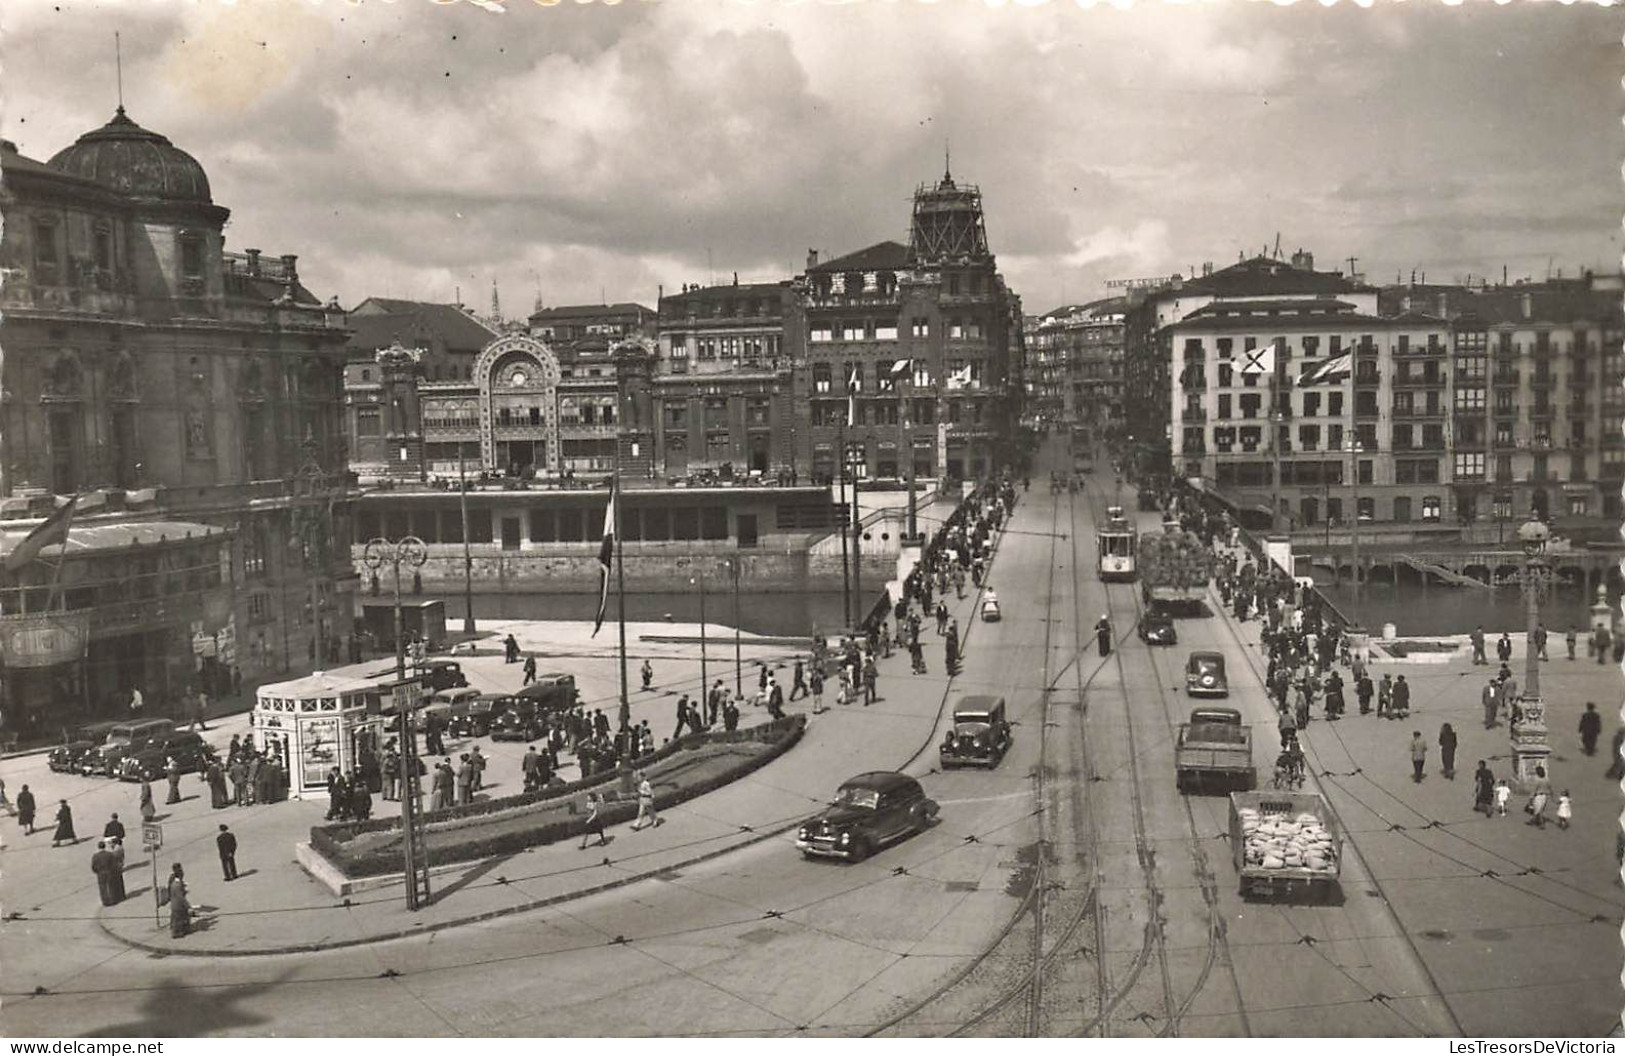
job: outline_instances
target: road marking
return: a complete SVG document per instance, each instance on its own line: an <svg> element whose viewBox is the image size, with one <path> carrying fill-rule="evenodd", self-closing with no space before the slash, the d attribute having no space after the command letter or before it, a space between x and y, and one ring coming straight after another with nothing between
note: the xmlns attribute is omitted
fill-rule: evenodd
<svg viewBox="0 0 1625 1056"><path fill-rule="evenodd" d="M976 797L938 800L939 805L951 805L994 802L1013 799L1021 799L1030 798L1032 794L1031 788L1019 791L999 795Z"/></svg>

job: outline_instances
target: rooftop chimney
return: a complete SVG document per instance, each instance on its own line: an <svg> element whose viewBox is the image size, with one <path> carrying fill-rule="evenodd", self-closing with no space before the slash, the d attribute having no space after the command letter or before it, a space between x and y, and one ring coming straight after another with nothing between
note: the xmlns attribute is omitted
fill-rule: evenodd
<svg viewBox="0 0 1625 1056"><path fill-rule="evenodd" d="M1525 292L1520 297L1520 303L1521 317L1525 320L1532 319L1533 314L1532 293Z"/></svg>
<svg viewBox="0 0 1625 1056"><path fill-rule="evenodd" d="M1300 248L1292 255L1291 262L1293 268L1297 270L1306 271L1314 271L1314 265L1313 254L1305 251Z"/></svg>
<svg viewBox="0 0 1625 1056"><path fill-rule="evenodd" d="M289 254L285 254L280 257L286 279L293 281L297 281L297 273L296 269L297 255Z"/></svg>
<svg viewBox="0 0 1625 1056"><path fill-rule="evenodd" d="M1441 318L1449 318L1448 311L1448 296L1447 292L1440 291L1436 297L1436 315Z"/></svg>
<svg viewBox="0 0 1625 1056"><path fill-rule="evenodd" d="M807 255L807 267L809 270L817 266L819 254L817 250L809 248Z"/></svg>
<svg viewBox="0 0 1625 1056"><path fill-rule="evenodd" d="M244 250L247 261L247 270L249 275L257 278L260 274L260 262L261 250L256 248L249 248Z"/></svg>

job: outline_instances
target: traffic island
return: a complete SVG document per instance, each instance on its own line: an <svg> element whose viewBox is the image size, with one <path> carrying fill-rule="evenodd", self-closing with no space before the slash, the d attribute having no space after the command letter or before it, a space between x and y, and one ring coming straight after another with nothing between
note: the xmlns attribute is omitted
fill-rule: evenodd
<svg viewBox="0 0 1625 1056"><path fill-rule="evenodd" d="M535 792L436 811L424 816L424 852L432 875L459 869L464 863L520 853L535 847L583 836L590 811L588 796L596 793L603 801L597 820L606 827L634 820L639 806L631 769L607 772ZM637 763L654 788L656 813L745 777L782 754L801 738L807 717L799 714L745 729L692 735L672 741ZM310 842L297 845L296 857L309 874L339 897L403 882L403 832L398 818L312 827Z"/></svg>

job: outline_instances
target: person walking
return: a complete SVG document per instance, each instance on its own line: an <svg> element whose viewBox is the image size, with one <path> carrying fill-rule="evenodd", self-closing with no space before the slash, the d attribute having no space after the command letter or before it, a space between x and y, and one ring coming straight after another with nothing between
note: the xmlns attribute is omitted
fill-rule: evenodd
<svg viewBox="0 0 1625 1056"><path fill-rule="evenodd" d="M604 846L608 844L601 815L603 801L598 791L588 792L586 803L589 811L584 822L582 838L579 849L587 849L589 836L597 835L597 846Z"/></svg>
<svg viewBox="0 0 1625 1056"><path fill-rule="evenodd" d="M513 634L509 633L504 639L505 659L505 663L511 664L517 662L519 655L519 646Z"/></svg>
<svg viewBox="0 0 1625 1056"><path fill-rule="evenodd" d="M239 750L231 753L227 771L232 787L232 798L235 806L244 806L246 797L247 766Z"/></svg>
<svg viewBox="0 0 1625 1056"><path fill-rule="evenodd" d="M534 655L530 655L525 658L523 669L522 685L529 685L535 682L537 677L537 662Z"/></svg>
<svg viewBox="0 0 1625 1056"><path fill-rule="evenodd" d="M1413 731L1413 737L1410 747L1410 755L1413 768L1413 783L1419 783L1423 780L1427 746L1420 731Z"/></svg>
<svg viewBox="0 0 1625 1056"><path fill-rule="evenodd" d="M1497 724L1497 717L1500 709L1499 684L1491 678L1481 690L1481 700L1484 718L1484 729L1493 729Z"/></svg>
<svg viewBox="0 0 1625 1056"><path fill-rule="evenodd" d="M393 747L386 751L382 766L382 796L385 801L396 801L399 796L399 784L401 764L400 757Z"/></svg>
<svg viewBox="0 0 1625 1056"><path fill-rule="evenodd" d="M871 656L865 659L863 670L863 685L865 697L864 706L869 706L877 700L876 692L877 688L878 673L873 657Z"/></svg>
<svg viewBox="0 0 1625 1056"><path fill-rule="evenodd" d="M1097 639L1098 652L1102 658L1109 656L1112 648L1112 628L1109 618L1106 614L1102 614L1095 627Z"/></svg>
<svg viewBox="0 0 1625 1056"><path fill-rule="evenodd" d="M1443 776L1448 780L1454 780L1454 761L1457 748L1457 736L1451 724L1447 722L1442 724L1438 737L1438 742L1441 754L1441 765Z"/></svg>
<svg viewBox="0 0 1625 1056"><path fill-rule="evenodd" d="M1625 749L1625 727L1620 727L1612 738L1610 752L1610 765L1606 773L1607 778L1618 780L1625 775L1625 756L1621 756ZM21 799L19 795L19 809L21 804Z"/></svg>
<svg viewBox="0 0 1625 1056"><path fill-rule="evenodd" d="M1393 689L1392 674L1385 673L1377 689L1377 717L1384 719L1391 718L1393 709L1392 703Z"/></svg>
<svg viewBox="0 0 1625 1056"><path fill-rule="evenodd" d="M652 681L654 672L650 660L646 658L641 666L640 671L642 683L642 689L645 691L652 691Z"/></svg>
<svg viewBox="0 0 1625 1056"><path fill-rule="evenodd" d="M1485 760L1479 760L1474 775L1474 810L1483 814L1487 817L1491 815L1495 796L1495 779Z"/></svg>
<svg viewBox="0 0 1625 1056"><path fill-rule="evenodd" d="M1374 687L1368 675L1362 672L1358 676L1356 682L1356 693L1360 714L1370 714Z"/></svg>
<svg viewBox="0 0 1625 1056"><path fill-rule="evenodd" d="M935 611L936 625L937 623L936 632L939 636L945 635L948 618L948 609L944 600L939 600Z"/></svg>
<svg viewBox="0 0 1625 1056"><path fill-rule="evenodd" d="M1577 657L1577 648L1578 634L1577 629L1572 623L1565 633L1565 641L1568 661L1574 661Z"/></svg>
<svg viewBox="0 0 1625 1056"><path fill-rule="evenodd" d="M172 938L183 938L189 933L191 924L191 910L188 888L184 878L183 866L179 863L174 863L165 887L165 900L169 908L170 920L170 931Z"/></svg>
<svg viewBox="0 0 1625 1056"><path fill-rule="evenodd" d="M1533 641L1528 645L1542 661L1548 661L1549 657L1547 651L1548 633L1543 623L1537 623Z"/></svg>
<svg viewBox="0 0 1625 1056"><path fill-rule="evenodd" d="M71 846L77 843L77 838L74 828L71 808L66 799L61 799L55 818L57 826L53 834L53 848L65 841Z"/></svg>
<svg viewBox="0 0 1625 1056"><path fill-rule="evenodd" d="M1592 645L1599 665L1606 663L1610 644L1610 637L1609 630L1605 627L1599 627L1594 630L1592 637Z"/></svg>
<svg viewBox="0 0 1625 1056"><path fill-rule="evenodd" d="M639 809L637 817L632 827L635 831L647 827L656 827L661 823L656 812L652 785L643 770L636 773Z"/></svg>
<svg viewBox="0 0 1625 1056"><path fill-rule="evenodd" d="M468 753L462 753L459 758L459 765L456 771L455 784L456 805L467 805L471 800L473 770Z"/></svg>
<svg viewBox="0 0 1625 1056"><path fill-rule="evenodd" d="M792 687L788 699L793 702L799 695L804 696L808 694L808 690L805 681L804 664L802 658L797 657L794 664L792 679Z"/></svg>
<svg viewBox="0 0 1625 1056"><path fill-rule="evenodd" d="M96 852L92 856L90 864L96 879L102 906L114 906L121 900L117 894L116 880L118 873L115 856L109 851L106 839L98 840Z"/></svg>
<svg viewBox="0 0 1625 1056"><path fill-rule="evenodd" d="M35 798L28 785L24 783L16 798L16 811L19 826L25 830L25 834L32 835L34 831L34 824L36 812L36 805Z"/></svg>
<svg viewBox="0 0 1625 1056"><path fill-rule="evenodd" d="M436 764L431 786L430 813L437 812L446 809L452 796L455 779L448 761L443 759Z"/></svg>
<svg viewBox="0 0 1625 1056"><path fill-rule="evenodd" d="M813 705L812 710L814 714L822 714L826 709L823 702L824 679L820 670L816 668L812 671L810 693Z"/></svg>
<svg viewBox="0 0 1625 1056"><path fill-rule="evenodd" d="M1470 639L1472 646L1472 663L1476 665L1481 664L1488 664L1486 653L1486 639L1483 629L1480 624L1470 633Z"/></svg>
<svg viewBox="0 0 1625 1056"><path fill-rule="evenodd" d="M1510 661L1512 654L1512 646L1509 636L1506 631L1502 633L1496 644L1498 658L1504 665Z"/></svg>
<svg viewBox="0 0 1625 1056"><path fill-rule="evenodd" d="M1551 785L1543 766L1536 766L1535 777L1530 798L1525 807L1525 812L1530 815L1527 824L1543 829L1546 821L1546 812L1551 795Z"/></svg>
<svg viewBox="0 0 1625 1056"><path fill-rule="evenodd" d="M1572 800L1569 792L1566 788L1558 797L1556 812L1557 828L1565 830L1569 828L1572 817Z"/></svg>
<svg viewBox="0 0 1625 1056"><path fill-rule="evenodd" d="M1496 816L1504 818L1507 814L1507 807L1511 794L1511 788L1507 779L1503 778L1496 782L1494 792Z"/></svg>
<svg viewBox="0 0 1625 1056"><path fill-rule="evenodd" d="M126 838L126 830L116 812L110 815L110 819L104 827L103 838L117 839L121 841Z"/></svg>
<svg viewBox="0 0 1625 1056"><path fill-rule="evenodd" d="M1403 719L1408 717L1410 713L1410 689L1404 674L1398 676L1393 689L1392 703L1394 711L1394 717Z"/></svg>
<svg viewBox="0 0 1625 1056"><path fill-rule="evenodd" d="M231 832L226 824L221 823L216 838L217 850L222 869L224 880L230 882L238 878L238 872L235 857L238 845L236 836Z"/></svg>
<svg viewBox="0 0 1625 1056"><path fill-rule="evenodd" d="M1597 712L1595 704L1591 702L1587 702L1578 726L1578 731L1581 738L1583 751L1587 756L1595 755L1597 742L1600 736L1602 725L1601 715Z"/></svg>
<svg viewBox="0 0 1625 1056"><path fill-rule="evenodd" d="M181 768L179 762L171 755L166 762L165 768L168 784L168 794L166 800L166 805L173 805L182 802L180 791Z"/></svg>
<svg viewBox="0 0 1625 1056"><path fill-rule="evenodd" d="M483 773L487 765L487 760L476 743L471 749L469 755L469 764L472 771L470 789L471 793L480 791L483 786Z"/></svg>
<svg viewBox="0 0 1625 1056"><path fill-rule="evenodd" d="M211 756L206 773L206 778L210 789L211 801L211 809L222 809L230 805L230 799L227 791L225 773L218 759Z"/></svg>

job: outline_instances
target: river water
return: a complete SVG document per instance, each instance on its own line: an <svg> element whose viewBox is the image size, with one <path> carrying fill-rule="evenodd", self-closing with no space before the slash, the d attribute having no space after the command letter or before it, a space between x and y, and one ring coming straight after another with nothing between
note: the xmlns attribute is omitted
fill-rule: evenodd
<svg viewBox="0 0 1625 1056"><path fill-rule="evenodd" d="M780 636L809 636L816 631L833 632L842 626L843 594L838 592L740 594L738 622L741 629L750 633ZM557 594L475 593L473 600L476 619L589 620L595 615L597 595ZM628 593L626 597L626 619L638 622L670 620L680 623L699 623L701 598L697 592L673 594ZM734 598L730 591L708 593L705 598L706 622L711 625L734 626ZM424 594L424 598L438 598L445 602L448 630L460 627L465 607L462 595ZM610 596L606 620L616 617L616 597Z"/></svg>
<svg viewBox="0 0 1625 1056"><path fill-rule="evenodd" d="M1322 582L1319 590L1350 619L1375 632L1386 623L1393 622L1400 636L1466 633L1479 624L1489 633L1525 631L1526 627L1525 600L1516 587L1487 589L1431 584L1425 590L1413 581L1397 585L1380 583L1365 585L1357 602L1352 587L1346 583L1331 588ZM1587 632L1594 595L1577 588L1560 588L1553 592L1542 606L1542 621L1557 640L1572 622L1583 637Z"/></svg>

